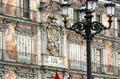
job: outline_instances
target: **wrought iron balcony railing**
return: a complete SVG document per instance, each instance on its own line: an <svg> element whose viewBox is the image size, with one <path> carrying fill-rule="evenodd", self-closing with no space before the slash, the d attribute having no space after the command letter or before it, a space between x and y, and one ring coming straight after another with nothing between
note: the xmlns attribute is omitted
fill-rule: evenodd
<svg viewBox="0 0 120 79"><path fill-rule="evenodd" d="M4 15L13 17L17 18L15 17L19 18L32 21L36 21L37 19L37 12L34 10L27 9L20 7L8 4L7 4L0 2L0 15Z"/></svg>
<svg viewBox="0 0 120 79"><path fill-rule="evenodd" d="M92 73L96 73L100 74L109 75L120 76L120 67L108 65L100 64L92 62L92 67L91 65L92 69ZM82 61L74 60L70 60L70 69L74 70L85 71L83 72L87 71L87 63L86 63Z"/></svg>
<svg viewBox="0 0 120 79"><path fill-rule="evenodd" d="M15 51L5 50L1 49L0 52L1 52L0 55L0 59L1 61L14 62L22 64L26 64L37 65L38 64L38 60L36 59L38 59L36 54L34 54L23 52L19 52Z"/></svg>

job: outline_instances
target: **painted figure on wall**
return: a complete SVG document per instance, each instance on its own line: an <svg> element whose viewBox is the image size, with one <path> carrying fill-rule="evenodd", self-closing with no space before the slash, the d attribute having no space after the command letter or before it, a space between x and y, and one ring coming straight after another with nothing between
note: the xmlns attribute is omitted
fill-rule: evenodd
<svg viewBox="0 0 120 79"><path fill-rule="evenodd" d="M37 9L37 2L38 1L34 0L34 6L33 11L34 9L33 16L33 20L36 21L37 19L37 11L36 13Z"/></svg>
<svg viewBox="0 0 120 79"><path fill-rule="evenodd" d="M8 14L16 15L16 8L13 6L16 6L16 0L5 0L6 6L6 8L5 13Z"/></svg>
<svg viewBox="0 0 120 79"><path fill-rule="evenodd" d="M15 23L11 23L8 28L6 34L6 42L5 40L6 47L6 51L7 49L6 54L7 59L14 60L16 60L16 51L17 49L15 40L15 36L14 27L16 26Z"/></svg>
<svg viewBox="0 0 120 79"><path fill-rule="evenodd" d="M107 65L108 65L107 69L109 72L113 72L114 69L113 68L114 63L113 62L113 58L112 47L112 43L110 42L108 42L106 46L107 52Z"/></svg>

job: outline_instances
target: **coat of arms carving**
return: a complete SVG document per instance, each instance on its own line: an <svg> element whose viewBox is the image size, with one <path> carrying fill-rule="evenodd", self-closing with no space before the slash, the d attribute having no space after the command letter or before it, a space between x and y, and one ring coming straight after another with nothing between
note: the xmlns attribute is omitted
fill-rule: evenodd
<svg viewBox="0 0 120 79"><path fill-rule="evenodd" d="M47 48L50 54L53 55L58 55L59 53L59 41L60 37L59 39L60 35L60 28L54 25L50 26L47 30L47 40L48 38L47 44Z"/></svg>

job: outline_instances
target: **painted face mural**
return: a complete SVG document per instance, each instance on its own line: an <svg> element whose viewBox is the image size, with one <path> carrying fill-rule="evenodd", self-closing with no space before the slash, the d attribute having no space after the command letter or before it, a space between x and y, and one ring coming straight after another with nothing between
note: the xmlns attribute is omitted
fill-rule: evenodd
<svg viewBox="0 0 120 79"><path fill-rule="evenodd" d="M16 6L16 0L5 0L6 6L5 14L6 13L7 14L16 15L16 8L12 6Z"/></svg>

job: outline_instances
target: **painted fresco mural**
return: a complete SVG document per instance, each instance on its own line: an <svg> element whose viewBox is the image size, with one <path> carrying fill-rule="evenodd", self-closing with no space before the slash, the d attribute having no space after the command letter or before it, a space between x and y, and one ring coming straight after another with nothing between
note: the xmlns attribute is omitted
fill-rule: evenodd
<svg viewBox="0 0 120 79"><path fill-rule="evenodd" d="M23 10L23 0L21 0L21 6L18 7L17 2L17 0L7 0L3 1L5 3L5 6L2 7L5 7L5 12L6 14L12 16L10 15L15 16L19 16L17 17L21 16L25 18L29 18L33 20L33 21L37 21L37 0L31 0L31 3L34 3L29 6L31 6L30 9L29 13L28 10ZM18 9L19 7L19 11L17 11ZM19 13L20 12L22 13ZM25 13L26 13L26 14L25 15ZM29 16L28 17L28 15L29 15Z"/></svg>
<svg viewBox="0 0 120 79"><path fill-rule="evenodd" d="M37 21L37 11L36 13L37 9L37 0L34 0L33 3L34 3L33 7L34 5L33 11L34 9L33 14L33 20L36 21Z"/></svg>
<svg viewBox="0 0 120 79"><path fill-rule="evenodd" d="M107 52L107 66L108 64L107 69L108 72L113 72L114 69L113 68L114 63L113 62L113 58L112 45L114 45L110 42L107 42L106 48Z"/></svg>
<svg viewBox="0 0 120 79"><path fill-rule="evenodd" d="M5 71L1 71L0 74L0 79L37 79L38 74L37 73L36 69L31 68L27 67L21 67L8 65L4 65L2 69L6 70ZM33 73L33 71L34 71L34 72Z"/></svg>
<svg viewBox="0 0 120 79"><path fill-rule="evenodd" d="M15 37L15 33L14 29L16 25L15 23L11 23L8 27L7 31L6 32L6 39L5 44L6 42L5 46L6 44L6 51L7 49L6 54L6 58L12 60L16 60L16 53L17 47Z"/></svg>
<svg viewBox="0 0 120 79"><path fill-rule="evenodd" d="M5 0L6 7L5 12L7 14L16 15L16 8L13 6L16 6L16 0Z"/></svg>
<svg viewBox="0 0 120 79"><path fill-rule="evenodd" d="M108 42L106 46L107 54L107 65L109 65L113 66L113 58L112 47L112 43L110 42Z"/></svg>
<svg viewBox="0 0 120 79"><path fill-rule="evenodd" d="M10 23L8 26L8 27L5 32L5 47L6 51L5 54L5 58L4 59L8 61L16 61L16 59L17 55L21 55L20 54L21 52L22 57L20 58L22 58L24 54L22 53L27 53L31 59L28 60L32 61L30 60L33 59L32 62L37 63L37 57L38 53L37 48L38 50L37 46L38 38L36 37L38 37L36 33L35 34L35 30L33 36L31 37L30 35L29 37L24 35L19 35L20 37L19 38L21 39L18 39L17 35L15 31L16 24L14 23ZM27 25L21 25L21 29L22 28L27 30L28 28L30 32L31 28L31 27ZM24 40L25 37L27 41L28 40L26 43ZM28 46L27 47L25 50L24 46L25 47L24 45ZM36 29L35 25L33 29L36 30ZM29 49L33 48L32 51ZM2 41L2 37L0 40ZM17 40L19 40L19 41L18 43ZM2 33L3 32L0 33L1 35ZM17 50L18 52L18 54L17 54ZM28 44L29 41L29 46ZM2 45L1 43L0 45ZM19 52L18 50L19 49Z"/></svg>
<svg viewBox="0 0 120 79"><path fill-rule="evenodd" d="M34 45L34 57L33 55L34 59L35 60L33 60L36 65L38 61L38 55L37 57L38 53L38 45L37 47L38 41L38 36L36 34L34 37L34 42L35 40Z"/></svg>

